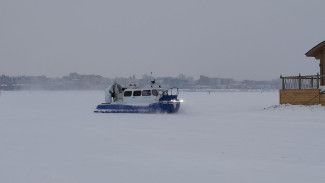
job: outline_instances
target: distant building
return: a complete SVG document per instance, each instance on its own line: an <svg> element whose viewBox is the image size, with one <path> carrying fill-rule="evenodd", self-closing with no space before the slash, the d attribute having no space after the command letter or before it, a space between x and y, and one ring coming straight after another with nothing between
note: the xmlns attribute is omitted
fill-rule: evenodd
<svg viewBox="0 0 325 183"><path fill-rule="evenodd" d="M170 88L174 87L183 88L189 88L189 80L177 78L167 77L160 77L158 78L157 78L159 82L163 87Z"/></svg>
<svg viewBox="0 0 325 183"><path fill-rule="evenodd" d="M196 85L205 86L211 86L209 87L221 89L227 88L226 85L231 85L235 84L235 81L233 79L227 78L211 78L206 76L200 75L200 77L198 81L197 79Z"/></svg>

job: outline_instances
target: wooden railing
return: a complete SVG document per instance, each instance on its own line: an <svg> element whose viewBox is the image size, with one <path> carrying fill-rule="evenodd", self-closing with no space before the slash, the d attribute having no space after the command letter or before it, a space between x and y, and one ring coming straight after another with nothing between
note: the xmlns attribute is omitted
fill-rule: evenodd
<svg viewBox="0 0 325 183"><path fill-rule="evenodd" d="M321 78L325 77L325 75L321 75L317 74L318 75L300 76L302 75L296 76L282 77L282 74L280 77L282 80L282 89L319 89L320 83Z"/></svg>

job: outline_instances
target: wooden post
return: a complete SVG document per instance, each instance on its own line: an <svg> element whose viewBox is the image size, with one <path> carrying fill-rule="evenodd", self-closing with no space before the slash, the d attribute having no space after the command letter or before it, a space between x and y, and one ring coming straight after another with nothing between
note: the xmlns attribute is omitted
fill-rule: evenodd
<svg viewBox="0 0 325 183"><path fill-rule="evenodd" d="M298 80L298 87L300 91L301 88L301 75L299 73Z"/></svg>
<svg viewBox="0 0 325 183"><path fill-rule="evenodd" d="M285 88L285 84L284 79L281 74L280 77L282 80L282 88L284 91Z"/></svg>
<svg viewBox="0 0 325 183"><path fill-rule="evenodd" d="M321 86L325 85L325 77L323 77L325 73L324 74L325 70L325 60L324 49L321 54L319 59L320 75L320 86Z"/></svg>
<svg viewBox="0 0 325 183"><path fill-rule="evenodd" d="M319 84L320 76L318 72L317 74L317 89L319 89L319 86L320 82Z"/></svg>

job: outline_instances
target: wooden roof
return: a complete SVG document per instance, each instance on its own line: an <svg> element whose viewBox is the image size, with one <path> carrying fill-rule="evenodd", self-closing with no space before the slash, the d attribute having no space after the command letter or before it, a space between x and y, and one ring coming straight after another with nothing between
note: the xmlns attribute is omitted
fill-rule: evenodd
<svg viewBox="0 0 325 183"><path fill-rule="evenodd" d="M321 53L325 50L325 41L322 42L315 46L305 54L308 57L315 57L315 59L319 60L320 58Z"/></svg>

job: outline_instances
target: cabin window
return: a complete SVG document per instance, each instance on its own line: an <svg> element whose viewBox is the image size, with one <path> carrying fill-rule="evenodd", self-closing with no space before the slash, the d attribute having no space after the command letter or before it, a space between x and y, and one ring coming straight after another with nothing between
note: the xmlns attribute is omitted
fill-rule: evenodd
<svg viewBox="0 0 325 183"><path fill-rule="evenodd" d="M124 94L125 97L130 97L132 95L132 91L125 91Z"/></svg>
<svg viewBox="0 0 325 183"><path fill-rule="evenodd" d="M141 90L137 90L133 92L133 96L141 96Z"/></svg>
<svg viewBox="0 0 325 183"><path fill-rule="evenodd" d="M155 96L158 96L158 91L156 90L152 90L152 94Z"/></svg>
<svg viewBox="0 0 325 183"><path fill-rule="evenodd" d="M151 96L151 90L143 90L142 92L142 96Z"/></svg>

